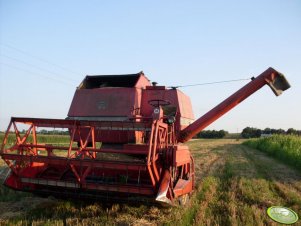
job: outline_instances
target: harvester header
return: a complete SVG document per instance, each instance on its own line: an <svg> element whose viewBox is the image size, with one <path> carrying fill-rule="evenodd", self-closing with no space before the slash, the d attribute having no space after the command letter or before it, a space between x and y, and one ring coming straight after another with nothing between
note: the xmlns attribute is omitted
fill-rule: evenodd
<svg viewBox="0 0 301 226"><path fill-rule="evenodd" d="M3 141L0 154L10 169L4 182L5 185L13 189L47 195L84 197L111 200L155 200L168 203L185 203L194 189L194 162L188 147L183 144L231 109L265 85L269 85L275 94L279 95L290 86L282 74L270 68L264 72L207 113L195 121L189 97L179 90L174 88L170 89L150 82L143 72L135 74L86 76L76 90L66 119L17 118L12 117ZM60 144L44 141L40 138L42 130L48 131L60 129L68 136L68 141ZM16 139L12 142L8 142L8 135L14 131ZM25 133L19 131L26 128Z"/></svg>

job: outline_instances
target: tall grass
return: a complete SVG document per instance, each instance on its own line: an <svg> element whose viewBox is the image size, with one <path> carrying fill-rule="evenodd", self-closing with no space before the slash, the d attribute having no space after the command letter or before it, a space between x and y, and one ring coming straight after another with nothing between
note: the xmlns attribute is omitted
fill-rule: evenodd
<svg viewBox="0 0 301 226"><path fill-rule="evenodd" d="M296 136L292 135L274 135L270 137L268 137L248 140L243 143L243 144L257 149L268 154L269 155L274 157L285 163L286 163L296 168L301 170L301 137Z"/></svg>
<svg viewBox="0 0 301 226"><path fill-rule="evenodd" d="M47 143L54 144L65 143L69 143L70 141L70 136L68 135L56 135L58 134L50 135L38 134L37 137L37 142L40 143ZM7 144L11 145L15 143L16 141L16 136L14 133L10 133L8 136L7 140ZM0 146L2 143L5 135L4 133L0 133ZM27 142L31 143L33 142L32 135L30 134L27 139ZM25 136L23 135L25 134L21 134L21 137Z"/></svg>

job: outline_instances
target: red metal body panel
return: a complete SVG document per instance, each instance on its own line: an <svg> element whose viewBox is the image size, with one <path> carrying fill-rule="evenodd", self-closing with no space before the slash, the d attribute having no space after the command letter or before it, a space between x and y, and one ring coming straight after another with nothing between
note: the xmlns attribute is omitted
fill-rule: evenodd
<svg viewBox="0 0 301 226"><path fill-rule="evenodd" d="M174 151L173 156L173 165L175 166L179 166L190 163L191 159L190 158L190 152L188 146L182 145L176 145L173 150Z"/></svg>
<svg viewBox="0 0 301 226"><path fill-rule="evenodd" d="M175 125L177 129L175 130L179 131L187 127L191 123L192 123L194 119L194 115L192 110L192 106L189 97L184 94L179 90L175 89L167 89L163 86L158 87L146 87L146 89L142 91L141 114L141 115L146 116L150 116L153 111L153 107L149 103L150 100L164 100L170 103L166 108L175 108L175 112L172 112L171 115L175 116L176 120ZM167 111L169 109L166 109L166 113Z"/></svg>
<svg viewBox="0 0 301 226"><path fill-rule="evenodd" d="M76 91L68 113L68 119L95 121L126 121L130 120L135 121L139 121L152 118L154 107L148 103L153 100L163 100L170 104L164 108L165 112L169 112L169 115L175 117L175 130L179 131L187 127L194 119L190 99L180 91L175 89L167 89L163 86L150 86L150 84L143 74L135 74L124 76L129 78L130 82L117 83L107 80L110 78L116 79L115 77L109 76L95 76L97 77L87 76ZM132 133L121 131L123 130L115 131L102 129L100 132L97 128L95 132L97 141L107 143L143 143L145 138L142 132L133 131ZM82 130L83 135L87 133L83 128ZM114 87L107 87L107 83L113 86ZM78 141L78 136L74 138ZM132 86L129 85L132 80Z"/></svg>
<svg viewBox="0 0 301 226"><path fill-rule="evenodd" d="M138 102L138 96L141 96L141 89L135 88L118 88L112 87L114 88L92 89L77 89L74 96L74 100L71 105L68 115L70 117L108 117L111 121L115 121L114 118L119 117L125 119L125 117L131 117L133 113L133 109L140 108L140 102Z"/></svg>

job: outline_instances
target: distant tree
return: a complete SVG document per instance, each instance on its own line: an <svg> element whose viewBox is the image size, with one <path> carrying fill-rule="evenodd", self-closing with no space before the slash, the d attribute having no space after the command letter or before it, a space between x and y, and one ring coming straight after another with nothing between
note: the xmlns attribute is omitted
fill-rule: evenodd
<svg viewBox="0 0 301 226"><path fill-rule="evenodd" d="M274 129L266 128L263 130L263 134L272 134L272 130Z"/></svg>
<svg viewBox="0 0 301 226"><path fill-rule="evenodd" d="M222 130L218 130L220 131L216 131L216 136L217 138L221 138L225 137L226 133L226 131Z"/></svg>
<svg viewBox="0 0 301 226"><path fill-rule="evenodd" d="M253 138L260 137L262 132L261 130L256 128L251 127L247 127L245 128L244 128L241 134L242 137L245 138Z"/></svg>
<svg viewBox="0 0 301 226"><path fill-rule="evenodd" d="M259 129L256 129L255 133L255 137L260 137L262 133L263 132Z"/></svg>
<svg viewBox="0 0 301 226"><path fill-rule="evenodd" d="M296 129L290 128L285 132L288 134L293 135L297 135L298 133L298 131Z"/></svg>
<svg viewBox="0 0 301 226"><path fill-rule="evenodd" d="M47 134L49 132L47 130L43 129L39 132L42 134Z"/></svg>
<svg viewBox="0 0 301 226"><path fill-rule="evenodd" d="M245 128L244 128L241 134L242 137L245 138L251 138L252 136L252 128L251 127L247 127Z"/></svg>
<svg viewBox="0 0 301 226"><path fill-rule="evenodd" d="M285 134L285 130L281 129L277 129L275 133L278 134Z"/></svg>
<svg viewBox="0 0 301 226"><path fill-rule="evenodd" d="M201 132L196 136L199 138L208 138L210 139L221 138L225 137L228 132L224 130L218 130L220 131L212 130L205 130Z"/></svg>
<svg viewBox="0 0 301 226"><path fill-rule="evenodd" d="M277 130L275 129L271 129L271 134L277 134Z"/></svg>
<svg viewBox="0 0 301 226"><path fill-rule="evenodd" d="M301 130L297 130L293 128L290 128L286 131L282 129L274 129L268 128L268 127L263 130L262 130L255 128L251 127L247 127L245 128L244 128L241 134L241 137L246 138L254 138L259 137L263 134L282 134L299 135L300 137L301 133Z"/></svg>

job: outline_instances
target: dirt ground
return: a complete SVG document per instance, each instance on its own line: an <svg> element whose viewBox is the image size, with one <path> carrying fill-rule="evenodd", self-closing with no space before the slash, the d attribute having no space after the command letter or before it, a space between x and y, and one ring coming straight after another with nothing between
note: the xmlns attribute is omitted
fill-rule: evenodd
<svg viewBox="0 0 301 226"><path fill-rule="evenodd" d="M219 140L192 140L189 145L195 160L196 178L196 189L191 197L189 206L182 206L164 207L156 205L132 204L124 204L118 203L107 205L98 202L88 203L64 201L53 198L42 198L29 194L12 191L1 185L0 190L0 225L164 225L279 225L267 216L266 211L269 206L279 205L289 207L301 217L301 173L282 163L258 151L242 145L240 140L223 139ZM7 172L5 165L1 159L0 170L0 179L3 180ZM300 221L294 225L301 225Z"/></svg>

